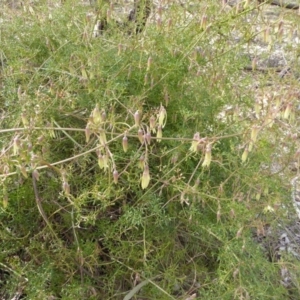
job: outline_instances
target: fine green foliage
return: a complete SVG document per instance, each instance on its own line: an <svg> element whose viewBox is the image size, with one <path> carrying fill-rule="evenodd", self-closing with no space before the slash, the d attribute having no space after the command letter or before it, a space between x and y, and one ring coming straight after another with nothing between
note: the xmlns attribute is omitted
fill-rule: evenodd
<svg viewBox="0 0 300 300"><path fill-rule="evenodd" d="M269 114L261 104L256 108L251 75L241 71L251 63L243 48L255 35L244 17L261 10L255 5L242 11L222 9L221 4L214 0L187 8L174 2L159 19L148 22L144 31L136 35L108 20L108 28L99 37L92 37L96 17L106 4L99 1L93 7L72 1L26 4L13 10L8 7L1 13L0 86L1 145L0 170L2 203L0 210L0 296L9 299L19 290L25 299L190 299L295 299L299 298L300 290L296 283L290 290L280 284L280 269L286 265L296 270L299 263L290 257L284 257L279 261L271 262L265 250L254 238L263 234L263 229L288 220L287 209L291 207L287 167L297 149L297 142L293 136L297 127L295 115L296 99L290 98L288 105L281 99L276 114ZM261 83L271 77L279 82L277 74L262 74ZM241 32L239 42L233 42L232 30Z"/></svg>

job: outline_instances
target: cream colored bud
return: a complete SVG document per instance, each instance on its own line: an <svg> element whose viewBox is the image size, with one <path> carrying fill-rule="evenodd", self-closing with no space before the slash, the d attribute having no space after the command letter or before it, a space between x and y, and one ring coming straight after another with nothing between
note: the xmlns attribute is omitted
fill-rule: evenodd
<svg viewBox="0 0 300 300"><path fill-rule="evenodd" d="M248 147L245 147L244 151L242 155L242 161L243 163L247 160L249 152L248 149Z"/></svg>
<svg viewBox="0 0 300 300"><path fill-rule="evenodd" d="M285 110L283 117L284 119L288 119L291 113L292 108L292 104L290 103L288 103Z"/></svg>
<svg viewBox="0 0 300 300"><path fill-rule="evenodd" d="M101 122L101 114L99 109L99 105L97 103L93 111L92 112L92 121L95 125L99 125Z"/></svg>
<svg viewBox="0 0 300 300"><path fill-rule="evenodd" d="M28 128L29 124L29 122L27 118L25 113L23 111L21 114L21 119L24 127L27 128Z"/></svg>
<svg viewBox="0 0 300 300"><path fill-rule="evenodd" d="M88 124L85 129L86 143L88 143L90 139L91 133L91 131L89 127L89 124Z"/></svg>
<svg viewBox="0 0 300 300"><path fill-rule="evenodd" d="M152 57L149 57L147 63L147 73L149 71L152 63Z"/></svg>
<svg viewBox="0 0 300 300"><path fill-rule="evenodd" d="M150 118L149 123L150 121L150 130L154 133L156 133L156 118L152 115Z"/></svg>
<svg viewBox="0 0 300 300"><path fill-rule="evenodd" d="M147 142L148 145L150 145L151 141L151 133L149 129L148 128L147 132L144 137Z"/></svg>
<svg viewBox="0 0 300 300"><path fill-rule="evenodd" d="M204 160L202 164L202 167L209 167L209 164L210 166L212 156L211 155L211 151L212 147L211 144L207 144L206 147Z"/></svg>
<svg viewBox="0 0 300 300"><path fill-rule="evenodd" d="M145 143L144 142L144 133L142 129L140 128L138 131L138 138L141 144Z"/></svg>
<svg viewBox="0 0 300 300"><path fill-rule="evenodd" d="M236 238L240 238L243 230L243 228L241 228L237 231Z"/></svg>
<svg viewBox="0 0 300 300"><path fill-rule="evenodd" d="M254 144L256 142L258 134L260 127L258 125L254 125L252 128L251 133L251 140Z"/></svg>
<svg viewBox="0 0 300 300"><path fill-rule="evenodd" d="M19 138L19 136L16 136L13 140L13 154L15 155L19 154L19 151L21 142Z"/></svg>
<svg viewBox="0 0 300 300"><path fill-rule="evenodd" d="M200 25L201 29L205 30L207 27L207 22L208 18L207 15L203 15L201 19L201 21Z"/></svg>
<svg viewBox="0 0 300 300"><path fill-rule="evenodd" d="M139 127L140 126L141 116L140 112L141 111L137 110L134 115L135 126Z"/></svg>
<svg viewBox="0 0 300 300"><path fill-rule="evenodd" d="M38 181L39 181L39 176L40 178L39 173L36 169L34 170L33 170L32 174L34 178Z"/></svg>
<svg viewBox="0 0 300 300"><path fill-rule="evenodd" d="M145 157L142 155L139 159L138 163L138 167L143 170L144 170L145 164Z"/></svg>
<svg viewBox="0 0 300 300"><path fill-rule="evenodd" d="M116 185L118 183L119 175L118 171L115 169L113 172L113 180Z"/></svg>
<svg viewBox="0 0 300 300"><path fill-rule="evenodd" d="M195 132L193 139L191 147L190 146L190 151L195 152L199 151L198 150L198 143L199 145L200 135L198 131L196 134Z"/></svg>
<svg viewBox="0 0 300 300"><path fill-rule="evenodd" d="M143 189L147 188L150 182L150 178L149 169L148 165L145 165L141 180L141 185L142 189Z"/></svg>
<svg viewBox="0 0 300 300"><path fill-rule="evenodd" d="M158 123L163 129L165 125L166 123L166 119L167 115L166 108L165 110L164 106L161 105L160 108L158 116Z"/></svg>
<svg viewBox="0 0 300 300"><path fill-rule="evenodd" d="M64 192L66 195L70 195L70 187L67 181L63 181L62 187Z"/></svg>
<svg viewBox="0 0 300 300"><path fill-rule="evenodd" d="M122 140L122 144L124 152L127 152L128 150L128 139L126 135L125 135Z"/></svg>
<svg viewBox="0 0 300 300"><path fill-rule="evenodd" d="M156 138L157 142L161 142L162 138L162 128L159 124L158 126L157 131L157 137L156 135L157 139Z"/></svg>
<svg viewBox="0 0 300 300"><path fill-rule="evenodd" d="M101 145L105 145L107 143L105 130L104 129L100 129L99 141Z"/></svg>

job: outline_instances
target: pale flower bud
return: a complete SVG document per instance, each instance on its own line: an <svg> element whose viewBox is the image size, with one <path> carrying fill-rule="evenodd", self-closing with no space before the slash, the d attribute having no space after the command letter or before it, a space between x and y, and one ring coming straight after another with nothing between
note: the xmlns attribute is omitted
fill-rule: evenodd
<svg viewBox="0 0 300 300"><path fill-rule="evenodd" d="M245 147L244 151L242 155L242 161L243 163L247 160L249 152L248 149L248 147Z"/></svg>
<svg viewBox="0 0 300 300"><path fill-rule="evenodd" d="M27 128L28 128L29 124L29 122L24 112L22 112L21 115L21 119L24 127Z"/></svg>
<svg viewBox="0 0 300 300"><path fill-rule="evenodd" d="M292 104L290 103L288 103L285 110L283 117L284 119L288 119L291 113Z"/></svg>
<svg viewBox="0 0 300 300"><path fill-rule="evenodd" d="M126 135L125 135L122 140L122 144L124 152L127 152L128 150L128 139Z"/></svg>
<svg viewBox="0 0 300 300"><path fill-rule="evenodd" d="M16 136L13 140L13 154L16 155L19 153L20 146L21 142L19 138L19 136Z"/></svg>
<svg viewBox="0 0 300 300"><path fill-rule="evenodd" d="M93 111L92 112L92 120L95 125L99 125L101 122L101 116L99 108L99 106L97 103Z"/></svg>
<svg viewBox="0 0 300 300"><path fill-rule="evenodd" d="M101 145L105 145L107 143L105 130L101 129L100 128L100 132L99 141Z"/></svg>
<svg viewBox="0 0 300 300"><path fill-rule="evenodd" d="M138 131L138 138L141 144L145 143L144 142L144 138L143 131L144 130L140 129Z"/></svg>
<svg viewBox="0 0 300 300"><path fill-rule="evenodd" d="M90 139L91 133L91 131L89 127L89 123L88 123L85 129L86 143L88 143Z"/></svg>
<svg viewBox="0 0 300 300"><path fill-rule="evenodd" d="M66 195L70 195L70 187L67 181L63 181L62 187L64 192Z"/></svg>
<svg viewBox="0 0 300 300"><path fill-rule="evenodd" d="M157 132L157 140L156 138L157 142L161 142L162 134L162 129L161 125L158 125Z"/></svg>
<svg viewBox="0 0 300 300"><path fill-rule="evenodd" d="M141 185L142 189L143 189L147 188L150 182L150 178L149 169L148 165L145 165L141 180Z"/></svg>
<svg viewBox="0 0 300 300"><path fill-rule="evenodd" d="M137 110L134 115L135 126L139 127L140 125L141 117L140 112L141 111Z"/></svg>
<svg viewBox="0 0 300 300"><path fill-rule="evenodd" d="M142 155L139 159L138 163L138 167L143 170L145 166L145 157Z"/></svg>
<svg viewBox="0 0 300 300"><path fill-rule="evenodd" d="M151 141L151 132L149 131L149 127L146 134L145 133L145 138L147 142L148 145L150 145Z"/></svg>
<svg viewBox="0 0 300 300"><path fill-rule="evenodd" d="M147 73L149 71L152 63L152 57L149 57L147 63Z"/></svg>
<svg viewBox="0 0 300 300"><path fill-rule="evenodd" d="M166 124L166 120L167 114L166 110L161 104L158 116L158 122L161 127L164 128L165 124Z"/></svg>
<svg viewBox="0 0 300 300"><path fill-rule="evenodd" d="M34 178L38 181L39 181L39 173L36 169L34 170L33 170L32 174Z"/></svg>
<svg viewBox="0 0 300 300"><path fill-rule="evenodd" d="M260 127L258 125L254 125L252 128L251 133L251 140L254 144L256 142L258 134Z"/></svg>
<svg viewBox="0 0 300 300"><path fill-rule="evenodd" d="M195 132L193 139L192 144L190 148L190 151L195 152L197 152L198 144L200 139L200 135L198 131L196 134Z"/></svg>
<svg viewBox="0 0 300 300"><path fill-rule="evenodd" d="M154 133L156 133L156 119L153 115L151 116L149 122L150 120L150 130Z"/></svg>
<svg viewBox="0 0 300 300"><path fill-rule="evenodd" d="M113 172L113 180L116 185L118 183L119 175L118 171L115 169Z"/></svg>
<svg viewBox="0 0 300 300"><path fill-rule="evenodd" d="M211 151L212 147L211 144L207 144L206 147L204 160L202 164L202 167L208 167L210 165L211 161Z"/></svg>

